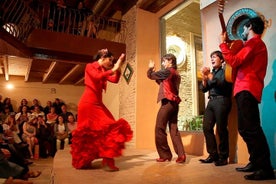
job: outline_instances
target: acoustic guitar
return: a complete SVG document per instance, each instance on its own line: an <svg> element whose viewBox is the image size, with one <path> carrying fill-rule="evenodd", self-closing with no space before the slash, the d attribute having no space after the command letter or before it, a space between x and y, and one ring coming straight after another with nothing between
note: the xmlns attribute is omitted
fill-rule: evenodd
<svg viewBox="0 0 276 184"><path fill-rule="evenodd" d="M226 42L228 45L232 53L235 54L243 47L243 41L241 40L230 40L226 33ZM226 27L223 15L224 8L225 2L225 0L217 0L218 2L218 13L221 26L223 34L225 32L226 32ZM225 79L226 81L231 83L234 81L236 74L236 73L228 63L226 61L225 68Z"/></svg>

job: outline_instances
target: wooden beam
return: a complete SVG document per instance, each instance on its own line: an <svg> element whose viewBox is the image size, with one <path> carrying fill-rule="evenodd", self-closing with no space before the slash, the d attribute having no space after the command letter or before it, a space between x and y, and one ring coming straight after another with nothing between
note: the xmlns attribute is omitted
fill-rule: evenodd
<svg viewBox="0 0 276 184"><path fill-rule="evenodd" d="M9 77L8 66L8 56L4 56L3 61L4 68L4 72L5 80L8 81L9 81Z"/></svg>
<svg viewBox="0 0 276 184"><path fill-rule="evenodd" d="M59 82L61 84L62 83L73 74L76 72L74 71L76 71L82 66L79 64L75 66L73 66L75 67L71 69Z"/></svg>
<svg viewBox="0 0 276 184"><path fill-rule="evenodd" d="M29 62L26 74L25 75L25 82L27 82L29 78L30 73L33 60L29 61Z"/></svg>
<svg viewBox="0 0 276 184"><path fill-rule="evenodd" d="M82 85L84 81L84 77L82 78L73 85Z"/></svg>
<svg viewBox="0 0 276 184"><path fill-rule="evenodd" d="M92 61L94 56L99 50L103 48L107 48L113 53L115 58L119 58L120 54L126 52L126 44L106 40L89 38L87 37L78 36L67 34L60 33L43 30L35 29L30 35L26 42L26 46L30 48L34 53L35 51L34 57L51 57L56 60L73 61L81 63L86 63Z"/></svg>
<svg viewBox="0 0 276 184"><path fill-rule="evenodd" d="M0 39L4 40L5 41L15 48L19 50L21 53L25 55L25 57L31 57L32 55L32 53L30 49L26 46L25 45L25 44L18 40L4 29L3 27L0 27Z"/></svg>
<svg viewBox="0 0 276 184"><path fill-rule="evenodd" d="M45 74L44 74L42 82L45 83L43 82L47 82L48 79L52 73L54 69L57 64L57 62L52 62L47 73Z"/></svg>

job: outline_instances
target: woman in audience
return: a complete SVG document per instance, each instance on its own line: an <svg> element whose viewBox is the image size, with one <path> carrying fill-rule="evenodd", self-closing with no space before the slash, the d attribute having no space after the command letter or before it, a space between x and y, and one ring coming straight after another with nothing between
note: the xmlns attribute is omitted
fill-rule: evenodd
<svg viewBox="0 0 276 184"><path fill-rule="evenodd" d="M51 106L50 109L50 111L46 116L47 121L46 122L51 125L55 124L57 121L58 116L56 112L56 110L54 106Z"/></svg>
<svg viewBox="0 0 276 184"><path fill-rule="evenodd" d="M58 123L56 124L55 125L56 144L56 148L57 150L62 149L67 145L69 144L68 131L68 127L66 122L64 121L63 116L59 115L58 118Z"/></svg>
<svg viewBox="0 0 276 184"><path fill-rule="evenodd" d="M34 152L33 152L35 144L39 143L38 142L37 137L36 139L37 120L38 122L37 117L33 116L32 115L29 119L29 121L24 123L23 128L22 140L28 144L28 147L31 160L32 159L34 158Z"/></svg>
<svg viewBox="0 0 276 184"><path fill-rule="evenodd" d="M9 108L9 112L14 112L13 105L11 103L11 99L8 97L4 99L3 104L4 108Z"/></svg>
<svg viewBox="0 0 276 184"><path fill-rule="evenodd" d="M11 161L15 161L22 160L27 161L22 163L29 163L31 162L26 159L27 157L26 153L28 152L28 145L23 143L22 140L19 144L15 143L15 142L13 134L11 130L7 128L7 125L3 124L0 124L0 149L4 148L9 150L12 154L12 155L9 160Z"/></svg>
<svg viewBox="0 0 276 184"><path fill-rule="evenodd" d="M2 125L3 127L4 132L8 137L12 137L14 142L17 144L23 143L22 142L22 141L19 136L18 133L19 135L19 127L15 119L15 115L14 114L10 114L5 121L6 122Z"/></svg>
<svg viewBox="0 0 276 184"><path fill-rule="evenodd" d="M7 106L4 107L4 112L2 113L0 113L0 124L3 124L8 116L9 116L11 112L10 113L10 108Z"/></svg>
<svg viewBox="0 0 276 184"><path fill-rule="evenodd" d="M22 107L25 106L27 107L27 112L29 112L30 108L28 105L28 103L27 99L23 98L25 99L22 99L19 107L17 112L21 112L22 111Z"/></svg>
<svg viewBox="0 0 276 184"><path fill-rule="evenodd" d="M21 138L23 131L23 124L28 121L29 116L30 118L31 113L28 112L28 106L24 105L23 105L20 112L19 112L15 115L15 119L17 122L19 129L19 135Z"/></svg>
<svg viewBox="0 0 276 184"><path fill-rule="evenodd" d="M43 111L41 111L41 109L39 105L38 105L34 106L34 107L33 111L31 115L35 116L36 117L40 116L39 115L43 117L44 121L45 119L45 115Z"/></svg>

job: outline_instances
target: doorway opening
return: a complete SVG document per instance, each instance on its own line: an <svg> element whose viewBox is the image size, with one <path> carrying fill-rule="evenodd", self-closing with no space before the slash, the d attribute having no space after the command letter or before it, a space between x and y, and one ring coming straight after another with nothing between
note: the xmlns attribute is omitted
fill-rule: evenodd
<svg viewBox="0 0 276 184"><path fill-rule="evenodd" d="M179 95L183 101L179 104L178 127L180 131L202 131L202 118L205 108L205 96L199 89L199 85L201 82L200 70L203 65L202 39L200 9L200 0L190 0L183 3L161 18L160 25L161 23L161 54L172 53L177 57L178 69L181 76L181 81Z"/></svg>

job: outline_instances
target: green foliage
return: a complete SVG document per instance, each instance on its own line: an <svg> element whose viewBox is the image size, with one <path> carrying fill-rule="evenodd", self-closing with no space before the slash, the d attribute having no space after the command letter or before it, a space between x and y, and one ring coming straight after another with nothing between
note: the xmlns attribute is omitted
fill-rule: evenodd
<svg viewBox="0 0 276 184"><path fill-rule="evenodd" d="M186 119L183 125L183 130L186 131L202 131L203 125L203 115L199 115L188 119Z"/></svg>

